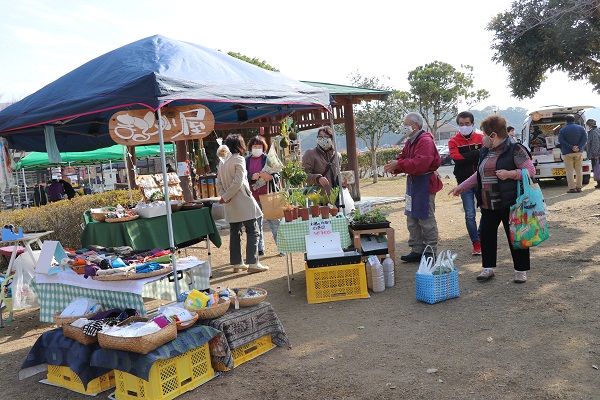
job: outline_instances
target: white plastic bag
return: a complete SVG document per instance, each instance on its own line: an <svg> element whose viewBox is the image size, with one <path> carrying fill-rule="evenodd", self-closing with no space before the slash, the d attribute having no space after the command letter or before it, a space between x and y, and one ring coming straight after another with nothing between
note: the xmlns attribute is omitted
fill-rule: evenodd
<svg viewBox="0 0 600 400"><path fill-rule="evenodd" d="M34 271L35 265L30 256L26 251L24 253L15 258L13 266L15 273L12 284L12 302L13 310L20 310L39 307L38 298L31 286L31 283L34 277ZM36 261L41 251L33 251Z"/></svg>
<svg viewBox="0 0 600 400"><path fill-rule="evenodd" d="M355 209L355 204L353 199L350 193L348 188L343 188L342 190L343 198L345 209L346 214L350 213L351 211Z"/></svg>

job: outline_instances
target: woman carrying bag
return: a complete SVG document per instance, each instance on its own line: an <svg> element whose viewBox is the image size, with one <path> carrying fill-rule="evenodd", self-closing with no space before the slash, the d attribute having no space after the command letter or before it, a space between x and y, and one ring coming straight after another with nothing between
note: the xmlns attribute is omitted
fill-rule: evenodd
<svg viewBox="0 0 600 400"><path fill-rule="evenodd" d="M494 269L497 263L497 228L502 223L505 231L513 262L515 283L524 283L527 279L526 273L530 268L530 257L529 248L523 249L514 249L510 239L510 207L516 203L517 199L519 182L522 178L521 168L526 169L531 177L535 175L535 168L528 152L522 145L512 142L508 136L506 119L499 115L493 115L483 120L481 127L484 133L483 146L480 152L480 160L476 172L458 186L453 188L449 193L457 196L466 190L476 186L477 204L481 209L480 233L481 237L482 259L483 270L476 278L480 281L487 281L495 276Z"/></svg>
<svg viewBox="0 0 600 400"><path fill-rule="evenodd" d="M253 197L249 187L243 154L246 152L246 146L241 135L235 134L229 134L225 140L225 145L232 154L219 165L216 184L218 193L220 197L219 203L224 204L225 218L230 225L230 262L233 266L233 273L245 270L251 273L267 271L269 268L260 264L258 256L258 247L259 235L257 219L262 216L262 212ZM241 236L242 224L246 232L246 263L243 263L241 246L242 242Z"/></svg>
<svg viewBox="0 0 600 400"><path fill-rule="evenodd" d="M248 147L250 151L250 155L245 157L248 179L252 195L262 210L263 208L260 199L260 195L265 195L272 193L279 192L280 173L270 174L264 170L267 159L267 152L268 146L264 138L258 135L251 138L248 143ZM275 242L277 238L277 231L280 223L279 219L270 219L263 215L257 219L258 227L260 235L258 247L260 257L265 254L263 227L263 223L266 218L270 228Z"/></svg>

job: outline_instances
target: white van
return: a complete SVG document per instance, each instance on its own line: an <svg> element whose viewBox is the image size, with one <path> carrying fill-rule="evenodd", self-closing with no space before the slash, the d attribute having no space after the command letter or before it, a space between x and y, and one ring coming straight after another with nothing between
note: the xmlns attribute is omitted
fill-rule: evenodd
<svg viewBox="0 0 600 400"><path fill-rule="evenodd" d="M517 140L528 148L531 152L536 170L535 178L543 178L566 179L566 171L558 139L558 132L565 124L565 115L570 114L575 115L575 122L585 127L586 117L583 110L594 108L594 106L573 106L569 107L555 106L548 106L530 112L524 122L520 136L517 134ZM583 171L583 185L589 184L592 169L591 162L584 150L582 167Z"/></svg>

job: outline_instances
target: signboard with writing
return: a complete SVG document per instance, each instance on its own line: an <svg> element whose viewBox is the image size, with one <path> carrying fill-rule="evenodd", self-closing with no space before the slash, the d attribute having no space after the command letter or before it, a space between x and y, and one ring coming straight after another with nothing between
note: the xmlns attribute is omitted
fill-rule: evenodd
<svg viewBox="0 0 600 400"><path fill-rule="evenodd" d="M324 220L311 220L309 228L309 236L319 236L321 237L326 235L330 235L333 231L332 225L332 221L328 219Z"/></svg>
<svg viewBox="0 0 600 400"><path fill-rule="evenodd" d="M161 108L161 112L164 142L199 139L205 137L213 131L215 122L212 112L205 106L197 104L191 105ZM145 109L122 111L113 114L109 122L109 132L111 137L116 143L133 146L159 143L158 130L158 122L153 111Z"/></svg>
<svg viewBox="0 0 600 400"><path fill-rule="evenodd" d="M360 214L364 214L370 211L371 211L372 205L372 203L370 202L364 202L359 205L359 210Z"/></svg>

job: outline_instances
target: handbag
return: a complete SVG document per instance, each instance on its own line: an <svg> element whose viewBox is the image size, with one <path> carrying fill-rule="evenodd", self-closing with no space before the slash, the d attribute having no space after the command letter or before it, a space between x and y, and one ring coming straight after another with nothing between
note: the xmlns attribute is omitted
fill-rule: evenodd
<svg viewBox="0 0 600 400"><path fill-rule="evenodd" d="M270 192L270 186L267 182L269 188L269 192L266 194L262 194L258 196L260 201L263 214L263 218L266 220L278 220L284 217L284 209L287 202L284 198L282 192Z"/></svg>
<svg viewBox="0 0 600 400"><path fill-rule="evenodd" d="M547 209L542 192L537 183L533 183L526 169L522 169L522 175L521 184L518 184L518 193L516 204L510 207L510 213L509 217L510 227L510 240L514 249L526 249L538 245L549 237L549 231L547 221Z"/></svg>
<svg viewBox="0 0 600 400"><path fill-rule="evenodd" d="M595 163L593 169L593 179L596 181L600 181L600 158L595 158Z"/></svg>
<svg viewBox="0 0 600 400"><path fill-rule="evenodd" d="M460 289L457 270L454 266L454 259L456 255L452 255L450 251L441 251L436 259L435 254L431 246L427 246L424 250L419 269L416 273L415 278L416 299L427 303L432 304L460 296ZM425 256L425 251L429 248L433 256Z"/></svg>

